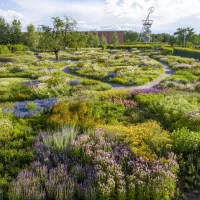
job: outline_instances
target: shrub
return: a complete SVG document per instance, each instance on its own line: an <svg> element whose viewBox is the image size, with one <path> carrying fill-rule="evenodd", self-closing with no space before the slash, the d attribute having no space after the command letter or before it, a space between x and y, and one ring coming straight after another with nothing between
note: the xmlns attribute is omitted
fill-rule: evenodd
<svg viewBox="0 0 200 200"><path fill-rule="evenodd" d="M111 81L111 82L119 84L125 84L127 82L125 78L115 77L117 78L113 78Z"/></svg>
<svg viewBox="0 0 200 200"><path fill-rule="evenodd" d="M16 58L12 57L0 57L0 62L4 62L2 63L7 62L17 62L18 60Z"/></svg>
<svg viewBox="0 0 200 200"><path fill-rule="evenodd" d="M112 126L107 125L103 126L104 129L113 133L123 138L125 142L128 142L130 146L134 153L138 156L142 156L143 158L150 159L161 157L169 152L172 145L172 141L169 136L169 133L161 128L160 124L155 121L152 121L144 123L138 125L126 127L122 125Z"/></svg>
<svg viewBox="0 0 200 200"><path fill-rule="evenodd" d="M107 136L103 131L99 129L89 136L85 134L80 135L66 150L58 153L53 152L41 141L35 145L36 153L36 161L31 164L28 170L24 170L19 173L16 179L10 184L9 199L66 199L73 200L77 199L90 200L111 199L113 198L123 200L127 200L131 198L132 200L141 199L171 199L175 196L176 180L176 175L178 167L175 156L171 153L167 159L159 159L155 161L146 161L141 157L135 156L128 146L128 145L116 140L111 136Z"/></svg>
<svg viewBox="0 0 200 200"><path fill-rule="evenodd" d="M98 92L98 96L100 100L108 100L114 98L121 98L126 99L131 97L131 96L128 91L122 90L110 90L112 91Z"/></svg>
<svg viewBox="0 0 200 200"><path fill-rule="evenodd" d="M195 132L191 131L186 128L182 128L182 129L175 130L171 136L171 137L173 141L173 146L174 152L178 154L184 153L191 154L189 153L194 153L200 150L200 134L199 132Z"/></svg>
<svg viewBox="0 0 200 200"><path fill-rule="evenodd" d="M125 107L124 104L114 104L110 102L102 101L95 101L93 102L82 102L72 103L66 104L68 103L62 102L58 103L53 109L53 113L51 117L50 118L50 122L56 125L60 125L69 123L74 124L78 124L82 126L89 126L94 125L98 123L113 123L115 124L121 120L122 120L125 111Z"/></svg>
<svg viewBox="0 0 200 200"><path fill-rule="evenodd" d="M150 89L135 89L130 92L131 95L134 96L140 94L153 94L166 93L167 91L167 90L152 88L148 88Z"/></svg>
<svg viewBox="0 0 200 200"><path fill-rule="evenodd" d="M21 51L29 51L30 50L29 47L22 44L18 44L12 45L11 44L7 45L7 46L12 53L15 53Z"/></svg>
<svg viewBox="0 0 200 200"><path fill-rule="evenodd" d="M192 130L199 130L200 127L197 123L196 126L192 125L193 123L189 118L188 114L196 110L198 110L199 107L198 102L198 97L195 95L185 94L181 94L177 93L177 94L170 95L158 94L154 95L150 94L148 95L144 95L140 94L133 98L140 104L138 105L147 106L150 111L159 117L162 122L166 127L171 129L173 130L179 128L185 127L189 127L191 131Z"/></svg>
<svg viewBox="0 0 200 200"><path fill-rule="evenodd" d="M10 54L11 53L9 49L6 45L0 45L0 54Z"/></svg>
<svg viewBox="0 0 200 200"><path fill-rule="evenodd" d="M163 47L161 53L163 55L173 55L173 51L174 52L173 48L171 48Z"/></svg>
<svg viewBox="0 0 200 200"><path fill-rule="evenodd" d="M26 109L31 110L37 110L38 108L37 104L36 104L33 102L29 102L28 104L27 102Z"/></svg>

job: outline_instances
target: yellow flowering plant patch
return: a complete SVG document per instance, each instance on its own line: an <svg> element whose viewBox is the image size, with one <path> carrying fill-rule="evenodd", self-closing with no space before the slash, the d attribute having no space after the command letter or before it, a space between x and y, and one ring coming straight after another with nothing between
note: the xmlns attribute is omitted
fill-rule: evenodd
<svg viewBox="0 0 200 200"><path fill-rule="evenodd" d="M115 133L116 136L119 137L129 144L134 153L138 156L142 156L146 159L156 159L165 155L170 151L172 145L172 141L169 136L169 134L167 131L163 130L159 123L155 121L150 121L141 124L129 126L118 125L114 126L110 125L102 125L101 127L109 133Z"/></svg>

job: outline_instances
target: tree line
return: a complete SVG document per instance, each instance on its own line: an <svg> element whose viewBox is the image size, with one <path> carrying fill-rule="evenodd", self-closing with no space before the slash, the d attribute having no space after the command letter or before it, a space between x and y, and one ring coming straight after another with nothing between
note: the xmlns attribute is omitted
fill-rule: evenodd
<svg viewBox="0 0 200 200"><path fill-rule="evenodd" d="M66 47L75 49L87 47L97 47L101 46L104 50L107 46L108 42L104 35L100 36L94 32L90 32L86 33L77 31L77 22L70 17L64 16L64 18L62 19L58 17L52 17L52 26L41 25L36 28L33 24L28 25L26 31L22 33L22 25L20 21L15 19L10 24L6 22L4 18L0 17L0 45L15 44L23 44L29 47L34 51L39 50L52 51L55 55L57 61L59 52L59 51L64 50ZM156 34L151 34L152 42L161 42L169 43L172 47L176 45L186 47L191 47L196 45L200 43L200 34L196 34L194 29L190 27L184 28L178 28L176 32L172 35L166 33ZM132 31L125 31L125 43L130 43L139 42L139 33ZM114 32L112 36L112 44L116 47L119 43L118 33Z"/></svg>
<svg viewBox="0 0 200 200"><path fill-rule="evenodd" d="M192 47L199 44L200 42L200 34L195 33L195 29L190 27L185 27L187 28L179 28L175 31L173 35L167 34L169 33L151 34L152 41L151 39L151 42L167 43L171 45L172 47L176 45L179 46L191 48ZM125 31L125 43L132 43L139 42L140 36L141 35L137 32L133 31Z"/></svg>
<svg viewBox="0 0 200 200"><path fill-rule="evenodd" d="M100 38L97 33L88 32L87 34L83 32L77 32L77 22L70 17L64 16L64 20L58 17L52 17L52 26L41 25L37 28L32 24L28 25L26 31L22 33L22 23L18 20L13 20L11 24L7 23L4 18L0 17L0 35L1 33L0 41L0 45L15 44L23 44L29 46L31 50L35 51L37 50L54 51L57 61L58 59L58 53L67 47L76 49L86 47L97 47L101 46L104 50L108 44L107 39L103 34ZM115 47L119 43L119 39L117 33L115 32L113 33L112 42Z"/></svg>

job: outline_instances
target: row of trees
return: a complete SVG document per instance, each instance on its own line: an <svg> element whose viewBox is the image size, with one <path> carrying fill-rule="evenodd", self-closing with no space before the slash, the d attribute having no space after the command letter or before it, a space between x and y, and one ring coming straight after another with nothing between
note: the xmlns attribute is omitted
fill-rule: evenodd
<svg viewBox="0 0 200 200"><path fill-rule="evenodd" d="M166 33L156 34L151 34L152 40L152 42L161 42L168 43L172 46L176 45L186 47L190 47L196 45L200 43L200 34L196 34L194 28L188 27L184 28L178 28L176 32L172 35ZM125 43L130 43L139 42L139 38L140 36L138 32L130 31L125 31Z"/></svg>
<svg viewBox="0 0 200 200"><path fill-rule="evenodd" d="M59 51L68 47L78 49L76 48L89 47L97 47L102 46L102 48L106 48L108 42L105 36L103 34L100 38L97 33L88 32L88 34L81 32L77 32L77 22L74 20L64 15L64 20L57 17L52 18L52 26L41 25L36 29L33 24L28 25L26 32L22 32L22 28L20 20L15 20L10 24L6 23L6 21L2 18L0 18L0 44L23 44L29 46L33 50L39 49L43 50L54 51L57 61L58 59L58 55ZM112 37L112 42L115 47L119 43L119 39L117 33L115 32Z"/></svg>
<svg viewBox="0 0 200 200"><path fill-rule="evenodd" d="M77 24L76 21L66 16L65 15L64 20L63 20L58 17L51 18L53 19L53 23L51 27L49 26L42 25L39 34L40 32L40 38L38 47L44 50L50 50L54 52L56 57L56 60L58 60L58 52L67 47L78 49L76 48L80 47L78 48L87 47L98 47L101 45L104 49L107 45L107 40L105 36L103 34L100 39L97 33L90 33L86 34L82 32L78 32L76 28ZM118 36L116 32L115 32L112 37L112 41L115 47L119 42ZM30 34L29 32L26 34Z"/></svg>

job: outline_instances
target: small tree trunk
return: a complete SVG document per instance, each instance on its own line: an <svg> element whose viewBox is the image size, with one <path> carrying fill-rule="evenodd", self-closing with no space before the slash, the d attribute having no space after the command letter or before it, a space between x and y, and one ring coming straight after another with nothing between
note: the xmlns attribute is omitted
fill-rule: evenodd
<svg viewBox="0 0 200 200"><path fill-rule="evenodd" d="M56 61L58 61L59 57L58 56L59 51L57 50L54 51L56 57Z"/></svg>

